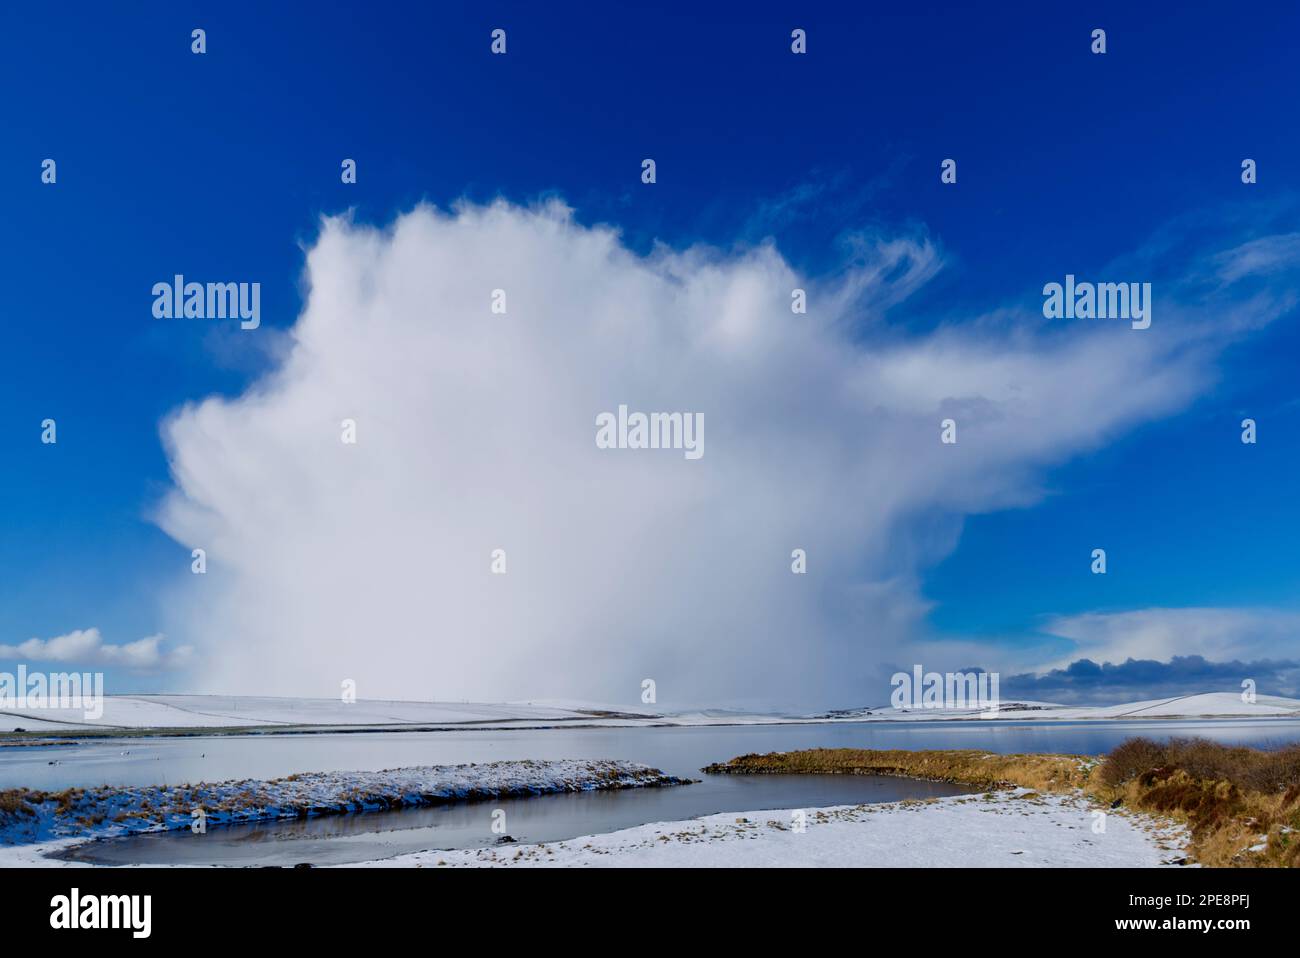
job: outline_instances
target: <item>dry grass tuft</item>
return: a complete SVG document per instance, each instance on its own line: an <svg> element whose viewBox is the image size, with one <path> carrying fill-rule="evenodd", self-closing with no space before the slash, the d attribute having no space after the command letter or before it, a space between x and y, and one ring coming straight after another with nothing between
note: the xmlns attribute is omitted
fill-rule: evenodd
<svg viewBox="0 0 1300 958"><path fill-rule="evenodd" d="M1094 761L1082 756L1039 754L1002 755L970 750L912 751L900 750L814 749L796 752L745 755L704 769L708 773L843 774L887 774L988 787L1020 786L1038 790L1057 791L1083 787L1087 782Z"/></svg>
<svg viewBox="0 0 1300 958"><path fill-rule="evenodd" d="M27 789L7 789L0 792L0 815L10 816L19 815L30 817L36 814L27 802L31 794Z"/></svg>

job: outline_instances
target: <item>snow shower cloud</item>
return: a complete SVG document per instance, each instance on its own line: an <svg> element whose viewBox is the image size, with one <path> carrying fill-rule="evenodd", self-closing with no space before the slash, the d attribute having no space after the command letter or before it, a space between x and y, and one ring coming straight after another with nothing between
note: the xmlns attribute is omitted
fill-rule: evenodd
<svg viewBox="0 0 1300 958"><path fill-rule="evenodd" d="M771 243L729 253L704 247L633 254L613 228L581 225L560 202L525 208L501 202L442 211L422 205L382 230L330 217L307 254L308 297L282 364L237 398L208 398L175 411L162 426L175 486L159 507L158 522L182 546L207 550L208 574L185 577L169 605L170 629L202 650L197 683L212 691L335 696L348 678L361 696L451 699L562 698L638 702L643 678L655 679L659 703L859 703L889 689L881 668L926 629L918 573L954 547L963 514L1035 502L1042 470L1140 423L1180 410L1212 380L1218 335L1210 323L1162 302L1162 322L1147 330L1043 323L1032 280L1025 305L913 332L889 318L943 263L934 245L916 236L865 238L834 282L797 274ZM693 411L708 419L708 455L596 447L595 416L624 404L632 409ZM942 419L958 421L957 445L939 442ZM806 550L808 574L791 574L791 550ZM793 289L807 289L807 314L791 312ZM507 574L492 574L492 552L508 555ZM355 422L356 444L341 442L342 421ZM491 312L494 290L505 291L506 313Z"/></svg>

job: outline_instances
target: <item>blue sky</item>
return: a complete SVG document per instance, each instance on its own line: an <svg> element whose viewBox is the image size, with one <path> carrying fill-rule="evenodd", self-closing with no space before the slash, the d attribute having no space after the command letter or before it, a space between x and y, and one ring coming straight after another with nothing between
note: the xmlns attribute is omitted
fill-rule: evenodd
<svg viewBox="0 0 1300 958"><path fill-rule="evenodd" d="M149 519L171 483L158 425L170 411L211 394L236 396L278 361L276 331L291 327L303 306L304 247L314 243L323 213L383 224L420 201L563 198L581 224L614 224L634 252L704 243L731 250L772 238L785 259L807 276L834 277L844 266L846 237L864 230L925 237L943 252L942 273L887 316L899 338L1018 303L1032 317L1043 282L1096 274L1172 236L1190 250L1161 269L1191 271L1195 254L1294 231L1300 184L1300 136L1285 99L1297 80L1292 46L1300 11L1190 3L1162 13L1132 4L1006 4L995 15L968 5L754 4L663 11L588 5L378 3L309 13L293 6L144 4L123 12L24 5L7 13L0 35L0 74L8 90L0 179L4 183L7 347L0 355L0 646L95 627L115 645L164 631L165 584L188 571L189 553ZM954 549L922 567L919 586L934 633L1012 645L1042 641L1045 620L1094 612L1190 607L1296 610L1300 513L1292 493L1299 459L1295 316L1287 314L1215 351L1212 381L1187 405L1043 468L1030 484L1048 493L1033 505L966 516ZM173 274L260 281L265 337L152 320L149 287ZM117 687L173 688L175 677L120 672ZM1263 281L1280 296L1300 270L1290 263ZM1237 423L1247 415L1259 420L1260 443L1243 447ZM1093 545L1108 548L1108 575L1086 573ZM652 193L637 181L643 155L659 164ZM508 56L487 53L492 28L508 29ZM808 30L809 55L790 55L789 30ZM942 158L958 158L958 185L939 184ZM358 184L339 183L340 158L357 158ZM43 418L58 419L58 446L38 442ZM1259 183L1240 183L1242 158L1258 160ZM1107 29L1108 53L1089 53L1092 28ZM207 29L208 53L190 54L192 28ZM40 161L57 159L58 184L40 183ZM1300 659L1299 637L1272 657Z"/></svg>

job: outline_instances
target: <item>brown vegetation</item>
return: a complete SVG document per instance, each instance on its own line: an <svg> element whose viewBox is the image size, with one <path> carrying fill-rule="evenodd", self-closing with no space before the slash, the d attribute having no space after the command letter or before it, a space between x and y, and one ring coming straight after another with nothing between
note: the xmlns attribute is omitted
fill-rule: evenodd
<svg viewBox="0 0 1300 958"><path fill-rule="evenodd" d="M1097 760L1081 756L1042 754L1017 754L1005 755L969 750L910 751L899 750L813 749L804 751L743 756L703 769L708 773L848 774L886 774L973 785L984 788L1018 786L1053 791L1084 787Z"/></svg>
<svg viewBox="0 0 1300 958"><path fill-rule="evenodd" d="M29 817L34 816L35 812L28 803L29 792L25 789L7 789L0 792L0 814L15 815L21 815Z"/></svg>
<svg viewBox="0 0 1300 958"><path fill-rule="evenodd" d="M1163 744L1141 738L1126 741L1112 752L1100 769L1096 792L1128 806L1173 817L1190 825L1193 837L1193 853L1199 862L1212 866L1300 866L1300 743L1270 750L1225 746L1203 739L1175 739Z"/></svg>
<svg viewBox="0 0 1300 958"><path fill-rule="evenodd" d="M1073 755L1027 754L1000 755L968 750L929 751L825 749L743 756L703 769L710 773L839 774L888 774L973 785L980 788L1021 787L1050 792L1081 792L1099 803L1158 815L1185 823L1192 833L1191 856L1206 866L1300 866L1300 743L1272 750L1225 746L1203 739L1177 739L1164 743L1138 738L1126 741L1102 759Z"/></svg>

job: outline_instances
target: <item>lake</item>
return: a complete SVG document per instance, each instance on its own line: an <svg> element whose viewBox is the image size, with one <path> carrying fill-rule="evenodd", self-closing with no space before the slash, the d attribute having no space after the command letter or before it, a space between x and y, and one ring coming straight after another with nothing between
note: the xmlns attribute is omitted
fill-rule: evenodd
<svg viewBox="0 0 1300 958"><path fill-rule="evenodd" d="M1300 720L1227 719L1108 722L937 721L673 728L575 728L236 736L95 740L64 746L0 749L0 788L22 786L55 790L72 786L165 784L245 778L269 779L297 772L351 769L365 770L521 759L614 758L636 761L704 781L683 787L552 796L211 829L205 836L182 832L96 841L73 852L70 857L106 863L283 864L361 861L424 849L477 847L494 843L491 812L504 809L506 832L519 841L555 841L652 822L685 819L722 812L880 802L958 794L969 790L958 786L875 776L704 776L700 767L741 754L818 747L903 748L908 749L975 748L996 752L1065 752L1099 755L1131 736L1201 736L1224 742L1262 747L1300 740Z"/></svg>

